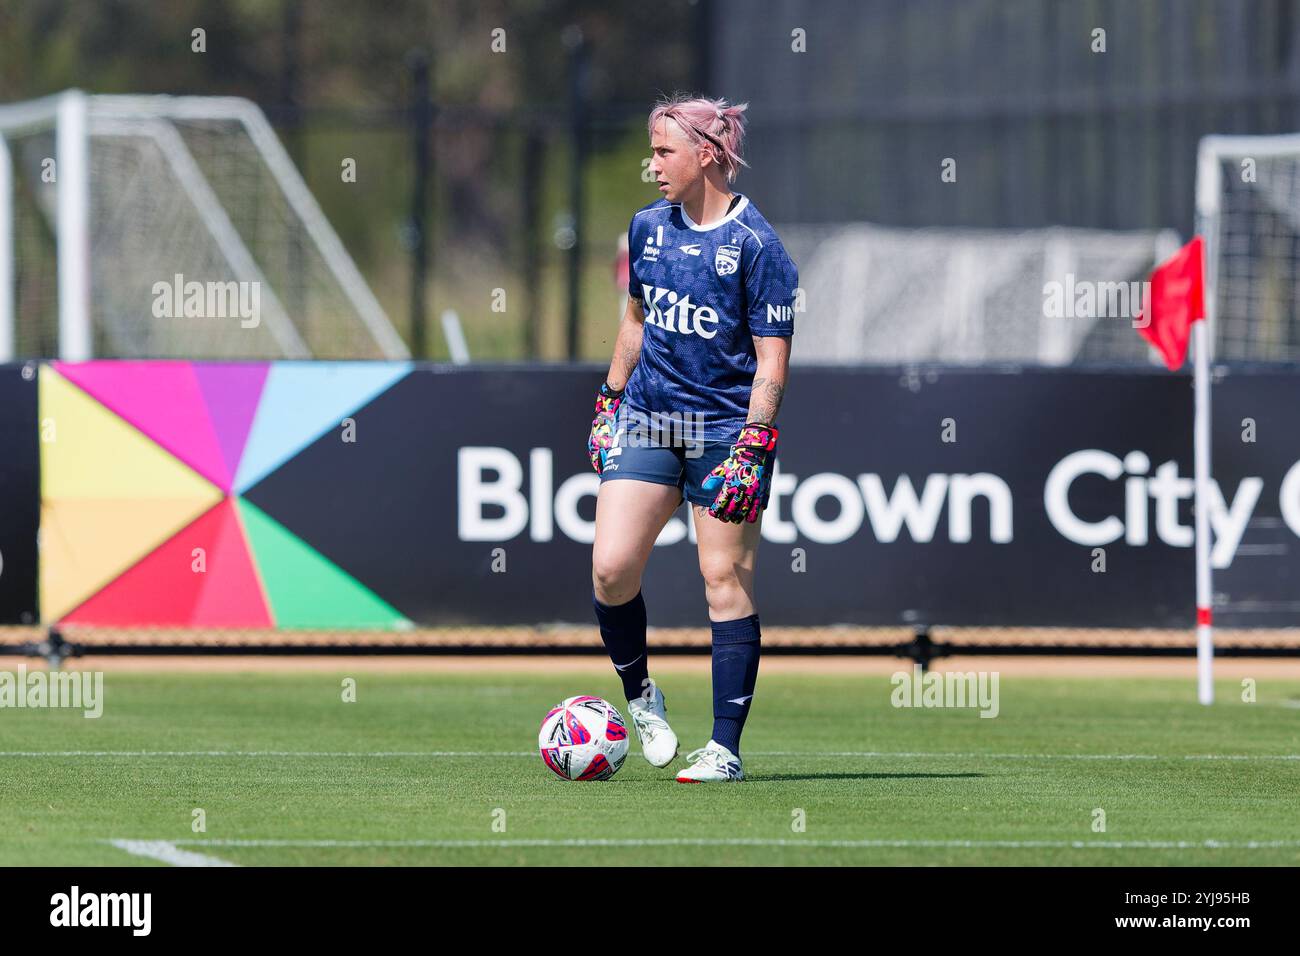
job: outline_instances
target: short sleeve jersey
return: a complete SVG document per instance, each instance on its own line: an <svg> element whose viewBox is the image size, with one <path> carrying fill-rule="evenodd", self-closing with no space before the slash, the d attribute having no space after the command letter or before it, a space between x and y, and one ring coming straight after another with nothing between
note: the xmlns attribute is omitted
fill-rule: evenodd
<svg viewBox="0 0 1300 956"><path fill-rule="evenodd" d="M733 441L747 418L752 381L758 364L752 336L793 336L798 272L772 227L743 194L723 218L706 227L694 223L680 206L661 199L634 214L629 230L629 296L641 301L645 317L641 355L626 387L624 402L642 414L691 414L707 441Z"/></svg>

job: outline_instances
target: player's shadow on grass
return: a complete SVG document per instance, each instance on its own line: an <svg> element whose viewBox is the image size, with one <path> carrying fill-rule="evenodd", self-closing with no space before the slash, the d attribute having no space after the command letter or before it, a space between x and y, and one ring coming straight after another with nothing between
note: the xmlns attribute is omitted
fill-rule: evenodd
<svg viewBox="0 0 1300 956"><path fill-rule="evenodd" d="M756 782L802 781L815 780L860 780L883 779L943 779L984 778L986 774L973 772L949 773L901 772L897 773L879 772L864 772L856 773L832 772L830 773L794 773L747 775L745 780Z"/></svg>

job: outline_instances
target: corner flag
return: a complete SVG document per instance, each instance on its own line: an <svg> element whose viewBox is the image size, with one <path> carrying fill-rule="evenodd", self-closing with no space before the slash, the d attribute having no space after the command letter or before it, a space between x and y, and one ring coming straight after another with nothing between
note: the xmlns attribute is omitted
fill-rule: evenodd
<svg viewBox="0 0 1300 956"><path fill-rule="evenodd" d="M1209 705L1214 700L1213 680L1212 593L1210 558L1209 490L1210 476L1210 414L1208 354L1209 340L1205 319L1204 286L1204 244L1201 236L1197 236L1152 272L1149 297L1135 324L1140 334L1157 348L1171 371L1178 371L1185 362L1189 338L1194 338L1194 503L1196 566L1196 620L1199 702Z"/></svg>
<svg viewBox="0 0 1300 956"><path fill-rule="evenodd" d="M1192 323L1205 317L1204 299L1203 239L1197 235L1177 253L1153 271L1150 282L1150 295L1136 323L1139 333L1158 349L1171 372L1178 370L1184 364Z"/></svg>

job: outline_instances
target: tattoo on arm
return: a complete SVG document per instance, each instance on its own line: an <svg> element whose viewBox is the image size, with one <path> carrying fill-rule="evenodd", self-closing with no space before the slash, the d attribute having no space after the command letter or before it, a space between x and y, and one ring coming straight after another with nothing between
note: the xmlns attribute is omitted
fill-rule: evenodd
<svg viewBox="0 0 1300 956"><path fill-rule="evenodd" d="M782 379L766 377L755 377L752 387L749 414L749 421L773 424L783 399L785 388Z"/></svg>
<svg viewBox="0 0 1300 956"><path fill-rule="evenodd" d="M641 323L643 319L640 303L636 300L630 300L616 340L614 355L607 380L614 388L618 379L618 387L621 391L625 387L639 361L643 335Z"/></svg>
<svg viewBox="0 0 1300 956"><path fill-rule="evenodd" d="M624 381L630 378L632 373L639 361L640 353L640 342L634 343L629 342L624 345L621 358Z"/></svg>

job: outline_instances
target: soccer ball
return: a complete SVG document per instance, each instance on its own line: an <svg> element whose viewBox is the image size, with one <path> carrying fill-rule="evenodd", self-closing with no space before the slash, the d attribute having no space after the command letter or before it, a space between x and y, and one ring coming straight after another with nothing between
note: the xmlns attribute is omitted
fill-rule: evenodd
<svg viewBox="0 0 1300 956"><path fill-rule="evenodd" d="M539 735L539 748L544 764L564 780L607 780L615 774L624 762L630 746L628 730L620 712L606 700L595 696L575 696L567 699L549 711L542 723Z"/></svg>

